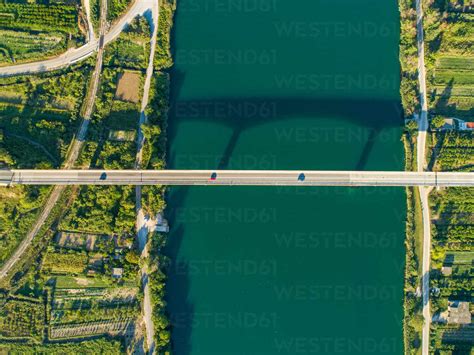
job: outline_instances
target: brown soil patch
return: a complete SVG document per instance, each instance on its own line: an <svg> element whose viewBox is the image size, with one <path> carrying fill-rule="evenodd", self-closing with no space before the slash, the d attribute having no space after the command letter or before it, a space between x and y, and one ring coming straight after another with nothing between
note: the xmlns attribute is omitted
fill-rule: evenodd
<svg viewBox="0 0 474 355"><path fill-rule="evenodd" d="M136 103L139 101L140 97L139 93L140 85L140 74L135 72L126 71L122 74L120 74L117 85L116 96L117 99L124 101Z"/></svg>
<svg viewBox="0 0 474 355"><path fill-rule="evenodd" d="M74 278L77 284L83 286L87 286L89 283L87 279L83 278Z"/></svg>

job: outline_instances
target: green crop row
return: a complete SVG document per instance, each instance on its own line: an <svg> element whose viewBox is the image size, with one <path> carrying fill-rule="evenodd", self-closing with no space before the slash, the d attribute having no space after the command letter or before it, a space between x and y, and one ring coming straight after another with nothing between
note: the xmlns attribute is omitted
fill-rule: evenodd
<svg viewBox="0 0 474 355"><path fill-rule="evenodd" d="M10 3L4 4L0 3L0 27L4 28L21 29L46 30L60 30L73 33L76 33L78 29L77 22L77 10L75 6L60 4L49 5L37 4L28 4Z"/></svg>

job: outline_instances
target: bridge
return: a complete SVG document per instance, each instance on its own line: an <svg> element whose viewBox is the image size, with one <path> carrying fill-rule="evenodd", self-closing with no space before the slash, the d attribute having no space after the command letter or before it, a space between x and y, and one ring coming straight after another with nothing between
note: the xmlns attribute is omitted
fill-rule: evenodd
<svg viewBox="0 0 474 355"><path fill-rule="evenodd" d="M23 184L24 185L217 185L282 186L432 186L437 187L474 186L474 172L403 172L381 171L320 171L310 170L306 171L286 170L0 170L0 185L6 186Z"/></svg>

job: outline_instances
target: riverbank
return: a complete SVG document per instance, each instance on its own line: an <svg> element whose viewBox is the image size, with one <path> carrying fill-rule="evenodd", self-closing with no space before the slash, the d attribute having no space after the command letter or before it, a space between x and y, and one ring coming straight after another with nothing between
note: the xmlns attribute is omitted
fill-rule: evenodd
<svg viewBox="0 0 474 355"><path fill-rule="evenodd" d="M421 354L422 327L423 323L421 289L423 228L419 190L415 188L406 188L406 199L407 207L405 246L404 309L403 334L405 354ZM401 79L400 92L403 109L403 117L407 122L405 131L402 137L405 151L405 171L417 171L417 125L413 118L420 109L417 66L418 65L416 27L416 14L415 3L410 0L399 0L400 24L400 41L399 52Z"/></svg>
<svg viewBox="0 0 474 355"><path fill-rule="evenodd" d="M170 75L167 70L173 65L170 44L170 40L176 3L174 0L160 1L155 55L153 65L154 74L151 80L149 97L150 97L149 105L145 108L146 122L142 124L143 144L140 166L144 169L164 169L166 165L166 132L167 128L170 94ZM142 279L146 299L145 306L145 314L147 326L151 326L153 339L148 345L150 354L156 353L160 354L167 353L171 348L171 335L170 324L167 313L165 300L166 268L169 263L167 257L163 255L163 248L166 243L167 235L158 231L148 231L147 244L144 251L147 256L143 262L143 271ZM153 218L162 215L166 206L165 197L166 189L162 186L143 186L141 190L141 205L144 215Z"/></svg>

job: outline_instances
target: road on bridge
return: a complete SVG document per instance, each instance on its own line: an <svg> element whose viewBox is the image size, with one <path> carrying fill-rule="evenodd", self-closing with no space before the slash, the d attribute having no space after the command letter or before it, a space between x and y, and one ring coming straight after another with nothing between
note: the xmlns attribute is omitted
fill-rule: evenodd
<svg viewBox="0 0 474 355"><path fill-rule="evenodd" d="M255 170L150 170L2 170L0 174L0 184L7 185L23 184L28 185L237 185L270 186L447 186L474 186L474 173L466 172L398 172L370 171L303 171Z"/></svg>

